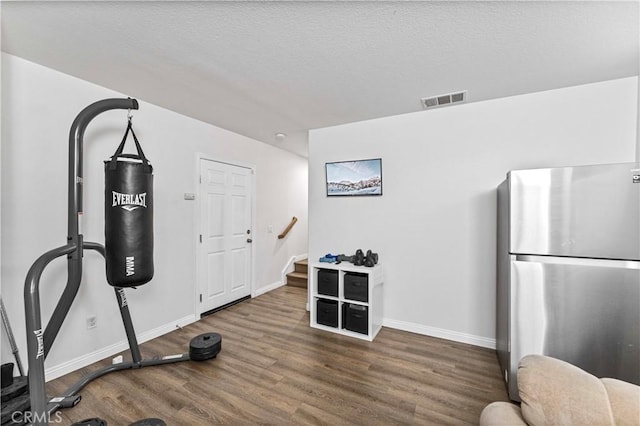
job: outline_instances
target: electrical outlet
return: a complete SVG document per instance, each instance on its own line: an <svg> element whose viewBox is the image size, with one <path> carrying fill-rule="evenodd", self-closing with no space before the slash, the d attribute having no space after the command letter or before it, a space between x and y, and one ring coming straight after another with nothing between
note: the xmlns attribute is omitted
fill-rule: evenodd
<svg viewBox="0 0 640 426"><path fill-rule="evenodd" d="M97 316L93 315L95 316L90 316L86 318L87 329L92 329L97 327Z"/></svg>

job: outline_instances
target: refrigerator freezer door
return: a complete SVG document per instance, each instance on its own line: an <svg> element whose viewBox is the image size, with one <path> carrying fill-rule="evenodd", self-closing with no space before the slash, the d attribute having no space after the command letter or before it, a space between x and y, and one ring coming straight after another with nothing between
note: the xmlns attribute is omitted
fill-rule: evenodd
<svg viewBox="0 0 640 426"><path fill-rule="evenodd" d="M634 176L639 173L640 163L626 163L609 165L513 171L509 173L510 197L509 206L510 226L510 253L525 254L614 259L640 260L640 183L634 183Z"/></svg>
<svg viewBox="0 0 640 426"><path fill-rule="evenodd" d="M526 261L518 260L511 262L511 313L509 390L512 397L517 394L516 374L518 361L527 354L543 354L567 361L599 377L616 378L640 385L640 278L640 262L590 261L586 260L532 256L523 256Z"/></svg>

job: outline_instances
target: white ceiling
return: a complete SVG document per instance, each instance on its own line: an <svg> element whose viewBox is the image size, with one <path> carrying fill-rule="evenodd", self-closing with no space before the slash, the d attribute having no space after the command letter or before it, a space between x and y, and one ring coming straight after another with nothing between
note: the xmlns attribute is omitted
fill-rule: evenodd
<svg viewBox="0 0 640 426"><path fill-rule="evenodd" d="M640 9L637 1L554 1L294 2L214 2L4 1L0 4L3 51L209 123L306 156L308 130L349 122L420 111L420 98L468 89L467 103L635 75L639 74L640 50L639 43ZM284 141L276 141L278 131L288 135Z"/></svg>

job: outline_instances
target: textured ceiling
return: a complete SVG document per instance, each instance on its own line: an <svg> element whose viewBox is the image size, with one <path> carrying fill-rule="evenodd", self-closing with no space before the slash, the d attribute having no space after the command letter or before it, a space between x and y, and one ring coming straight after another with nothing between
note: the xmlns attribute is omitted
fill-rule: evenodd
<svg viewBox="0 0 640 426"><path fill-rule="evenodd" d="M305 156L307 152L307 133L310 129L422 110L420 98L467 89L467 102L471 102L630 76L639 75L639 38L640 14L638 1L544 1L321 2L212 2L4 1L0 4L2 25L2 50L23 58ZM284 141L275 141L277 132L288 134Z"/></svg>

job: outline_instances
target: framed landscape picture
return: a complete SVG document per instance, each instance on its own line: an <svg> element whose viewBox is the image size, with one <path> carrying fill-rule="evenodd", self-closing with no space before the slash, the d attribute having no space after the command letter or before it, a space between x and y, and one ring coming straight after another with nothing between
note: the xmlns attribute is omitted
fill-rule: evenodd
<svg viewBox="0 0 640 426"><path fill-rule="evenodd" d="M327 196L378 196L382 195L382 160L380 158L363 160L334 162L326 163L326 180Z"/></svg>

